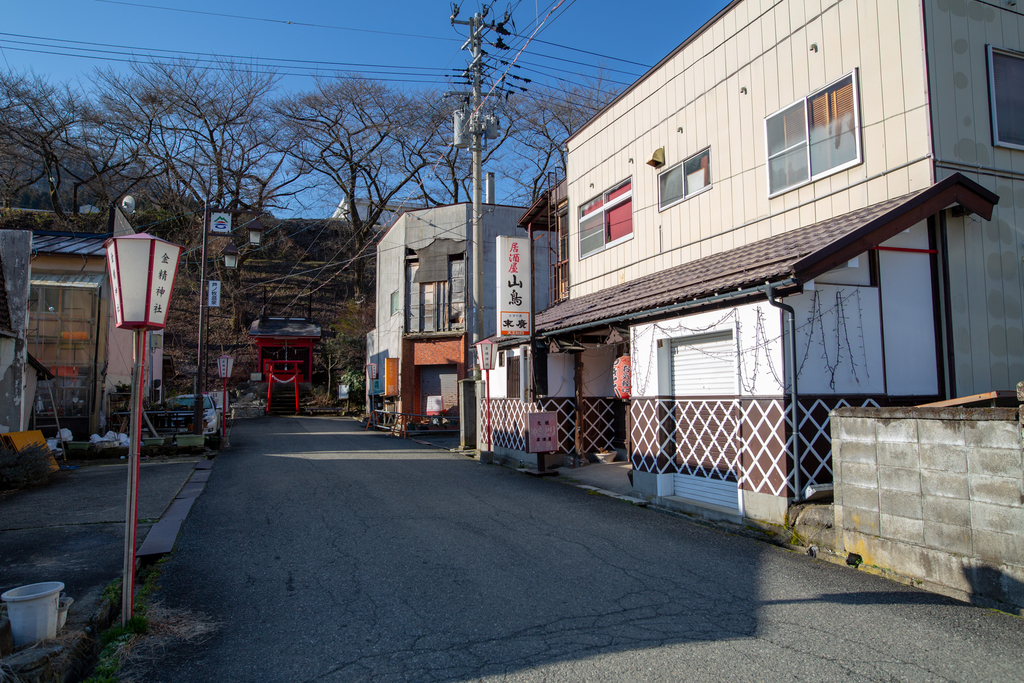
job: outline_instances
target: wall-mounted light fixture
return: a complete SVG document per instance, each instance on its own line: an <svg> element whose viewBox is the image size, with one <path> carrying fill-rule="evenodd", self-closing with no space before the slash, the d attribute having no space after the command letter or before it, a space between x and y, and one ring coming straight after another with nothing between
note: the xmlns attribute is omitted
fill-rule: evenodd
<svg viewBox="0 0 1024 683"><path fill-rule="evenodd" d="M682 132L683 134L683 126L682 128L681 126L677 128L677 132L681 134Z"/></svg>
<svg viewBox="0 0 1024 683"><path fill-rule="evenodd" d="M665 151L663 146L654 151L651 158L647 162L647 164L655 168L659 167L665 163Z"/></svg>
<svg viewBox="0 0 1024 683"><path fill-rule="evenodd" d="M741 87L740 89L740 93L743 94L747 94L747 88L745 87Z"/></svg>
<svg viewBox="0 0 1024 683"><path fill-rule="evenodd" d="M818 51L818 47L817 43L812 43L810 46L810 51L813 52L817 53Z"/></svg>

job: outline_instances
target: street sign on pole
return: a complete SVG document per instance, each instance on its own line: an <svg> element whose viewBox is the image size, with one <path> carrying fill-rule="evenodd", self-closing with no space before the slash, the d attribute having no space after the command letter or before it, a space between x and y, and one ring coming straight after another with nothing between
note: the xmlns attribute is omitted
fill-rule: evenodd
<svg viewBox="0 0 1024 683"><path fill-rule="evenodd" d="M221 289L221 281L210 280L208 283L208 308L220 307Z"/></svg>
<svg viewBox="0 0 1024 683"><path fill-rule="evenodd" d="M231 234L232 218L231 213L223 212L215 212L211 213L210 220L209 233L217 235Z"/></svg>

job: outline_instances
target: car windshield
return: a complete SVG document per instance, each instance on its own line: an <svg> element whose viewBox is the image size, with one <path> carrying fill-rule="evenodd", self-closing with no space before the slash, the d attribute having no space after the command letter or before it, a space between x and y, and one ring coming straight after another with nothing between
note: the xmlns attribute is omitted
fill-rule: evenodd
<svg viewBox="0 0 1024 683"><path fill-rule="evenodd" d="M194 408L194 397L190 394L169 399L166 403L167 410L182 410ZM203 406L205 410L210 410L214 407L210 396L204 396Z"/></svg>

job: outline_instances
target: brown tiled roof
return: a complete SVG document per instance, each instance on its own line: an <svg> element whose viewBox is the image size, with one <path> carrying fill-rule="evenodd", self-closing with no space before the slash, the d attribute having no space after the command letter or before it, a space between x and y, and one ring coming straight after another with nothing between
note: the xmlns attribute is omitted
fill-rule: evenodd
<svg viewBox="0 0 1024 683"><path fill-rule="evenodd" d="M954 174L931 187L782 234L658 272L654 274L555 305L537 315L537 332L545 334L592 324L596 326L626 317L637 320L658 315L667 307L685 308L688 302L697 302L712 296L789 280L798 283L809 280L849 260L941 210L958 203L988 220L999 197L961 174Z"/></svg>

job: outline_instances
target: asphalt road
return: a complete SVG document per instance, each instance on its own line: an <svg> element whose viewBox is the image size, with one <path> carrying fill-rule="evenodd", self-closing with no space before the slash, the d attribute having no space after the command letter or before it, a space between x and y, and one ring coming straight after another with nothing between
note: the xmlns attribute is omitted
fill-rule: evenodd
<svg viewBox="0 0 1024 683"><path fill-rule="evenodd" d="M1024 619L966 605L658 512L377 433L364 433L356 422L327 418L278 418L237 422L231 448L218 457L206 490L189 513L157 594L167 608L190 611L192 620L218 624L206 639L166 644L134 671L136 681L197 681L1020 681L1024 675Z"/></svg>
<svg viewBox="0 0 1024 683"><path fill-rule="evenodd" d="M123 570L127 466L124 460L118 464L97 465L56 472L45 485L36 488L0 493L0 592L22 585L47 581L65 582L65 592L75 600L68 617L68 629L84 625L100 602L102 592ZM177 460L144 462L140 469L137 537L141 543L153 522L158 519L193 472L195 457Z"/></svg>

